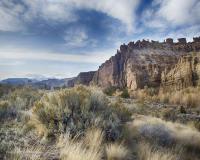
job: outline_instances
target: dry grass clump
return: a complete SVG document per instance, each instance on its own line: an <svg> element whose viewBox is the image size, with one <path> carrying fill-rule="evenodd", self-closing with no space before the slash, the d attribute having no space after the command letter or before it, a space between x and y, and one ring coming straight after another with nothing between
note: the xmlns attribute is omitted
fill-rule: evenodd
<svg viewBox="0 0 200 160"><path fill-rule="evenodd" d="M94 128L90 128L92 129L88 129L85 134L84 142L87 147L95 149L95 148L99 149L97 148L102 145L104 138L104 134L102 130L100 129Z"/></svg>
<svg viewBox="0 0 200 160"><path fill-rule="evenodd" d="M177 91L169 93L160 93L159 96L160 101L165 102L169 102L167 103L182 105L190 107L198 107L200 103L200 98L199 100L200 92L199 88L191 88L193 87L185 89L184 89L180 91ZM168 100L167 101L163 101L162 97L163 97Z"/></svg>
<svg viewBox="0 0 200 160"><path fill-rule="evenodd" d="M74 138L70 137L70 134L61 135L58 141L57 145L60 151L60 158L63 160L100 160L103 158L106 160L126 160L129 156L129 152L127 148L121 144L115 143L109 144L105 144L103 131L97 128L92 128L87 130L84 137L80 135L76 135Z"/></svg>
<svg viewBox="0 0 200 160"><path fill-rule="evenodd" d="M178 156L171 151L169 150L160 150L155 147L151 146L150 144L146 143L143 142L138 145L138 154L139 160L177 160L178 158Z"/></svg>
<svg viewBox="0 0 200 160"><path fill-rule="evenodd" d="M114 144L108 144L106 147L106 154L107 160L125 160L129 158L130 156L129 150L122 144L112 143Z"/></svg>
<svg viewBox="0 0 200 160"><path fill-rule="evenodd" d="M62 137L60 140L59 144L58 144L60 148L60 158L63 160L84 160L100 160L102 155L101 150L90 148L86 148L86 147L83 141L76 141L75 139L71 139L68 137ZM61 143L63 144L60 144Z"/></svg>
<svg viewBox="0 0 200 160"><path fill-rule="evenodd" d="M93 129L88 130L86 133L84 137L79 137L81 136L77 135L73 138L70 137L70 134L61 135L58 141L57 145L60 151L60 158L63 160L87 160L99 160L102 158L103 154L103 144L102 146L103 140L103 132L99 129L91 128Z"/></svg>

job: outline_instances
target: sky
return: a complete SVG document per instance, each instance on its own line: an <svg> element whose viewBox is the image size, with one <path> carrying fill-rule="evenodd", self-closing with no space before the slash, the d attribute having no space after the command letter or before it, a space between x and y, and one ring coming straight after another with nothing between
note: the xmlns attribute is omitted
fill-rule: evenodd
<svg viewBox="0 0 200 160"><path fill-rule="evenodd" d="M121 44L142 39L146 39L163 41L166 37L176 38L186 37L190 42L194 36L200 36L200 0L0 0L0 79L15 77L42 78L50 77L51 78L63 78L74 77L80 72L97 70L101 64L115 54Z"/></svg>

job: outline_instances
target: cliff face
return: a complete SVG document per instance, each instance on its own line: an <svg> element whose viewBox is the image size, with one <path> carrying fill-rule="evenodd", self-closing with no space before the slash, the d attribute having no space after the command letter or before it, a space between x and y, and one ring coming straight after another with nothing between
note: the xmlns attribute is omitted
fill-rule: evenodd
<svg viewBox="0 0 200 160"><path fill-rule="evenodd" d="M195 86L200 85L200 78L199 80L200 74L200 55L197 53L196 55L188 54L190 55L183 56L181 57L176 65L171 70L162 72L162 76L161 77L162 81L161 85L163 89L168 90L172 88L175 89L179 90L190 86Z"/></svg>
<svg viewBox="0 0 200 160"><path fill-rule="evenodd" d="M84 85L94 84L104 88L111 86L121 87L122 88L126 87L132 90L140 89L146 86L151 87L156 87L165 86L172 87L176 86L177 89L197 84L198 78L200 72L199 59L198 57L190 57L192 52L196 52L200 51L200 37L194 38L192 42L187 43L186 38L180 38L177 43L173 43L173 39L169 38L164 42L160 43L156 41L151 41L151 42L144 40L143 41L131 42L127 45L121 45L115 56L113 56L99 67L99 69L95 72L88 72L79 74L72 82L72 86L75 84L86 84Z"/></svg>
<svg viewBox="0 0 200 160"><path fill-rule="evenodd" d="M185 38L181 38L178 43L174 43L172 39L167 39L165 42L161 43L154 41L151 42L143 40L144 41L131 42L127 45L122 45L115 56L111 57L110 59L100 66L98 70L95 74L92 82L102 87L116 86L119 87L126 87L133 90L141 88L144 88L144 86L155 87L159 87L163 81L161 74L165 71L167 72L177 64L180 57L186 55L190 52L195 52L200 50L200 39L197 38L192 42L187 43Z"/></svg>

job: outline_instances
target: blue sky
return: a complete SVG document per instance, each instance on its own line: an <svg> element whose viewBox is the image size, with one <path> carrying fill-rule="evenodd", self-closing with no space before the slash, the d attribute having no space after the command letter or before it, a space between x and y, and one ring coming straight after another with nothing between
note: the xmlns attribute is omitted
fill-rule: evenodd
<svg viewBox="0 0 200 160"><path fill-rule="evenodd" d="M11 77L55 77L60 78L76 76L79 72L86 71L97 70L99 65L111 56L114 55L121 44L140 39L150 39L163 41L166 37L171 37L175 39L179 37L187 37L189 41L194 36L200 36L200 0L0 0L0 79Z"/></svg>

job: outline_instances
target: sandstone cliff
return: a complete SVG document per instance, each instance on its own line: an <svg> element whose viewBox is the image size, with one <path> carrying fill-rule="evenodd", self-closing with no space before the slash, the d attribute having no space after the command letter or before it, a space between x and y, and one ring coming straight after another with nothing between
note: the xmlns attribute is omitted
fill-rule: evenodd
<svg viewBox="0 0 200 160"><path fill-rule="evenodd" d="M168 90L171 88L179 90L184 88L192 86L196 86L200 85L200 78L199 80L200 74L200 53L195 53L197 54L192 53L194 54L190 54L181 57L176 65L172 69L168 71L166 70L162 72L162 76L161 77L162 81L161 85L163 89Z"/></svg>
<svg viewBox="0 0 200 160"><path fill-rule="evenodd" d="M181 56L186 55L190 52L195 51L195 52L200 50L200 38L194 38L194 41L187 43L185 38L179 39L177 43L173 43L173 39L168 38L165 42L161 43L154 41L149 42L144 40L143 41L131 42L127 45L122 45L115 56L111 57L110 59L100 66L98 70L95 74L93 80L94 83L102 87L114 86L121 87L126 87L133 90L141 88L144 88L144 86L155 87L159 87L162 81L161 76L162 72L168 71L175 66Z"/></svg>
<svg viewBox="0 0 200 160"><path fill-rule="evenodd" d="M173 43L173 39L169 38L162 43L155 41L151 41L142 40L144 41L131 42L127 45L123 44L117 52L115 56L113 56L99 67L99 69L95 72L90 72L82 73L76 78L72 82L72 86L75 84L94 84L104 88L111 86L121 87L122 88L126 87L132 90L140 89L146 86L150 87L171 86L176 86L177 89L193 85L197 83L198 76L200 71L199 70L199 65L194 65L195 63L199 63L199 58L195 57L190 57L191 52L196 52L200 51L200 37L195 37L197 38L193 38L193 42L187 42L185 38L180 38L177 43Z"/></svg>

